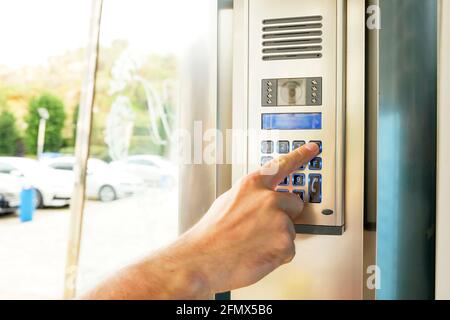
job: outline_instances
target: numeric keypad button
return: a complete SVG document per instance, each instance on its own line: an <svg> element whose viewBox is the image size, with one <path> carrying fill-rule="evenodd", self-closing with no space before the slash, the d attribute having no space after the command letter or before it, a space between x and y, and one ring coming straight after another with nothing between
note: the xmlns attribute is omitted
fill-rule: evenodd
<svg viewBox="0 0 450 320"><path fill-rule="evenodd" d="M277 152L280 154L288 154L290 150L290 142L288 141L278 141Z"/></svg>
<svg viewBox="0 0 450 320"><path fill-rule="evenodd" d="M262 141L261 146L261 152L264 154L272 154L274 151L274 142L272 141Z"/></svg>

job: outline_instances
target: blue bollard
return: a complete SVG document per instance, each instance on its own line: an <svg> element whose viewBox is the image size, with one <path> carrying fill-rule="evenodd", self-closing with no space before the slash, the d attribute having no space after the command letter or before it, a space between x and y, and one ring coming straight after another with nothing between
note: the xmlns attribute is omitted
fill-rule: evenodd
<svg viewBox="0 0 450 320"><path fill-rule="evenodd" d="M20 198L20 221L23 222L32 221L33 215L35 208L35 189L33 188L25 188L21 191Z"/></svg>

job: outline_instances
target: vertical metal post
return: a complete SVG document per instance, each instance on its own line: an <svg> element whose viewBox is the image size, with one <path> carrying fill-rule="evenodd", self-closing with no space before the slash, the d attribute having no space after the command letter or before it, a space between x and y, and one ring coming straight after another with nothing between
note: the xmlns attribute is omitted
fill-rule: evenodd
<svg viewBox="0 0 450 320"><path fill-rule="evenodd" d="M436 175L437 81L437 0L380 0L381 28L379 35L379 93L377 146L377 169L376 258L380 285L376 292L376 298L382 300L434 299L435 259Z"/></svg>
<svg viewBox="0 0 450 320"><path fill-rule="evenodd" d="M76 159L75 170L75 184L71 204L71 216L65 275L64 299L69 299L74 297L76 293L76 282L78 271L78 267L83 218L85 195L87 165L89 154L89 150L92 122L92 116L95 87L95 79L97 68L100 29L102 6L103 0L93 0L92 5L89 40L87 54L87 69L82 89L77 130L75 154Z"/></svg>
<svg viewBox="0 0 450 320"><path fill-rule="evenodd" d="M365 111L366 115L365 126L365 180L364 193L365 197L364 202L364 248L363 252L364 258L364 283L372 282L373 274L370 270L376 266L376 229L377 207L377 176L378 146L377 142L379 106L379 36L380 30L377 28L368 28L366 30L365 83ZM366 14L375 15L375 19L381 19L379 8L379 0L366 0L367 9ZM364 285L364 300L374 300L376 296L373 286Z"/></svg>
<svg viewBox="0 0 450 320"><path fill-rule="evenodd" d="M183 163L180 168L179 199L179 230L182 234L198 221L209 208L216 198L217 181L216 163L207 163L203 158L204 149L207 145L203 143L204 133L217 128L217 28L217 14L218 6L217 1L201 0L203 1L195 1L191 4L203 12L197 21L197 27L183 59L181 82L189 85L182 86L182 92L181 96L182 102L179 114L179 129L191 133L194 153L199 150L199 159L194 155L190 163ZM202 187L192 188L193 185ZM188 190L190 192L182 192Z"/></svg>
<svg viewBox="0 0 450 320"><path fill-rule="evenodd" d="M232 129L232 107L233 63L233 1L229 0L218 0L217 25L217 121L217 130L222 133L223 139L216 141L217 156L216 175L216 198L232 187L231 181L232 177L232 167L229 161L231 157L231 137L226 136L227 130ZM230 292L216 294L216 300L230 300Z"/></svg>
<svg viewBox="0 0 450 320"><path fill-rule="evenodd" d="M37 155L38 159L40 159L42 155L44 148L45 140L46 120L47 119L41 118L39 124L38 134L37 149Z"/></svg>
<svg viewBox="0 0 450 320"><path fill-rule="evenodd" d="M40 119L38 131L37 150L37 154L38 160L42 155L44 151L45 140L46 128L46 122L50 117L48 110L44 107L40 107L42 108L38 108L37 112L38 112Z"/></svg>
<svg viewBox="0 0 450 320"><path fill-rule="evenodd" d="M437 173L437 230L436 253L436 275L435 279L436 289L436 299L441 300L445 300L450 299L450 213L449 207L450 203L449 196L450 184L450 143L450 127L448 124L450 121L450 90L448 90L450 81L450 61L449 57L450 49L450 2L446 0L440 0L439 5L439 35L438 88L438 112L437 116L438 122L438 130Z"/></svg>

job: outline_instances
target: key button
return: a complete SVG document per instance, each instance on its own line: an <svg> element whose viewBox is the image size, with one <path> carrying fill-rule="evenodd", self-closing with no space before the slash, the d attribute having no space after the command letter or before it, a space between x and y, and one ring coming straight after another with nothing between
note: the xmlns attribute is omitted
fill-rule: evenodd
<svg viewBox="0 0 450 320"><path fill-rule="evenodd" d="M278 144L278 150L277 150L279 154L288 154L290 150L290 145L289 141L279 141Z"/></svg>
<svg viewBox="0 0 450 320"><path fill-rule="evenodd" d="M280 186L289 186L289 181L290 177L289 176L285 178L279 185Z"/></svg>
<svg viewBox="0 0 450 320"><path fill-rule="evenodd" d="M303 174L294 174L292 179L293 181L293 186L298 187L304 186L305 184L305 175Z"/></svg>
<svg viewBox="0 0 450 320"><path fill-rule="evenodd" d="M302 190L294 190L293 193L298 196L299 196L302 201L305 201L305 192Z"/></svg>
<svg viewBox="0 0 450 320"><path fill-rule="evenodd" d="M310 161L309 165L309 169L312 170L321 170L322 168L322 158L317 157Z"/></svg>
<svg viewBox="0 0 450 320"><path fill-rule="evenodd" d="M263 141L261 144L261 152L264 154L272 154L274 151L274 145L273 141Z"/></svg>
<svg viewBox="0 0 450 320"><path fill-rule="evenodd" d="M304 141L294 141L292 145L292 151L293 151L300 148L301 147L307 143Z"/></svg>
<svg viewBox="0 0 450 320"><path fill-rule="evenodd" d="M322 176L318 174L310 174L309 177L308 186L309 184L309 202L312 203L321 203L322 201Z"/></svg>
<svg viewBox="0 0 450 320"><path fill-rule="evenodd" d="M269 162L273 160L273 158L268 156L264 157L262 157L261 160L261 166L263 166Z"/></svg>
<svg viewBox="0 0 450 320"><path fill-rule="evenodd" d="M320 153L322 153L322 141L310 141L310 143L314 143L318 145L320 150Z"/></svg>

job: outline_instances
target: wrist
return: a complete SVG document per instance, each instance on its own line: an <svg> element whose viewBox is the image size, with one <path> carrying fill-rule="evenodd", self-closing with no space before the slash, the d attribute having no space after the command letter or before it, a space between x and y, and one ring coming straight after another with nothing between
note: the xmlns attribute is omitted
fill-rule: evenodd
<svg viewBox="0 0 450 320"><path fill-rule="evenodd" d="M198 249L194 243L182 237L168 248L145 260L143 269L151 273L146 275L145 278L153 282L155 279L160 282L159 286L161 290L160 294L165 296L169 299L210 299L214 297L214 291L212 288L210 279L204 263L201 259L197 259ZM154 288L154 283L149 283L148 288Z"/></svg>

